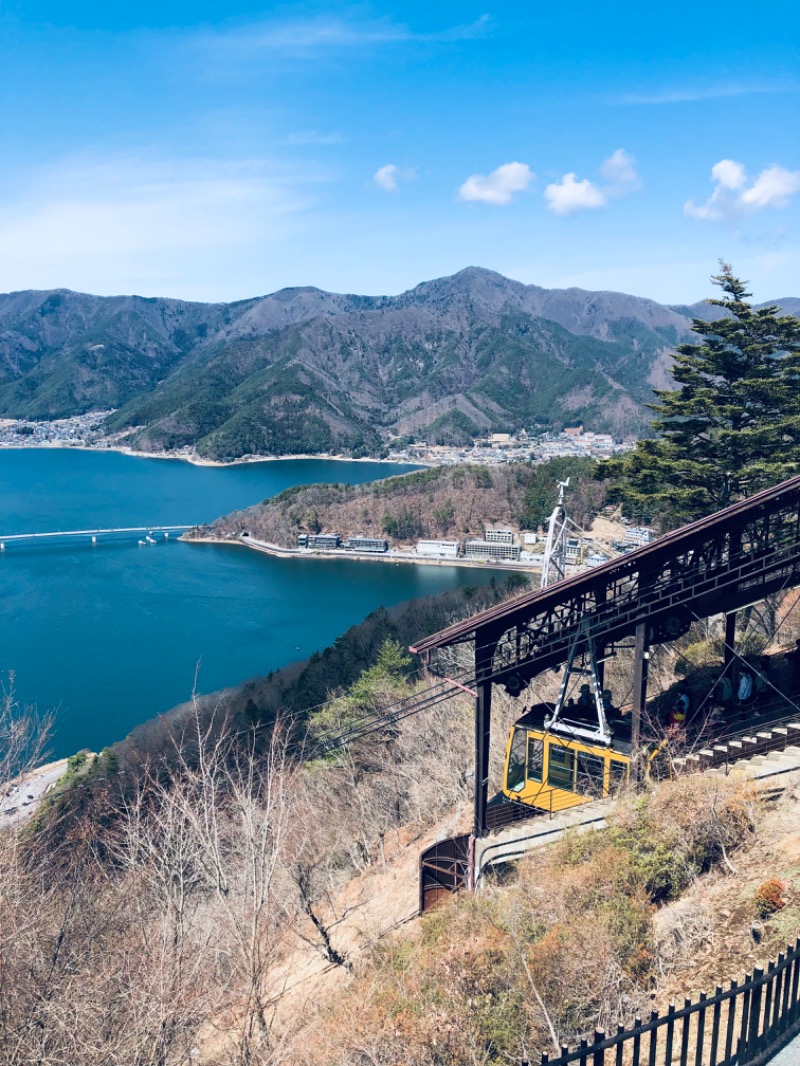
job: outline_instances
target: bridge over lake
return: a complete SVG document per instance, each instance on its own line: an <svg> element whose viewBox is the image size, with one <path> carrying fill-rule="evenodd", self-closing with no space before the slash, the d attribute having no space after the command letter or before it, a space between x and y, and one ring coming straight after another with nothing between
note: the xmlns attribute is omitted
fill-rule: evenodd
<svg viewBox="0 0 800 1066"><path fill-rule="evenodd" d="M4 551L7 545L31 543L66 538L78 539L87 538L93 543L97 543L99 538L108 538L114 536L134 535L145 538L145 542L153 542L157 534L168 540L170 534L180 534L192 527L188 524L180 525L169 525L157 524L148 526L74 530L13 534L5 536L0 535L0 551Z"/></svg>

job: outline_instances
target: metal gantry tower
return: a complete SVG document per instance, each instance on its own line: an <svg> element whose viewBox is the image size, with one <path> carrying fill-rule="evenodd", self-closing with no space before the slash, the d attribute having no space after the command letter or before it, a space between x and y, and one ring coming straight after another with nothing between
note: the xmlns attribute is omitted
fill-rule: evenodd
<svg viewBox="0 0 800 1066"><path fill-rule="evenodd" d="M565 490L569 487L569 476L565 481L557 483L559 494L555 507L550 517L543 561L540 587L543 589L563 579L566 575L566 561L568 530L568 520L565 504Z"/></svg>

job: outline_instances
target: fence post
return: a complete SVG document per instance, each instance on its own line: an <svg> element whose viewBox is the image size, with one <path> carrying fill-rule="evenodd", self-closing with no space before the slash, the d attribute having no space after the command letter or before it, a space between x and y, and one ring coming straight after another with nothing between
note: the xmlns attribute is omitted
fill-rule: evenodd
<svg viewBox="0 0 800 1066"><path fill-rule="evenodd" d="M789 1012L791 1004L790 996L791 992L791 982L793 958L791 952L791 948L787 946L787 960L784 968L783 981L783 988L781 1009L780 1032L783 1033L786 1029L789 1023Z"/></svg>
<svg viewBox="0 0 800 1066"><path fill-rule="evenodd" d="M695 1066L702 1066L706 1007L705 1004L707 997L705 992L701 992L699 996L697 1018Z"/></svg>
<svg viewBox="0 0 800 1066"><path fill-rule="evenodd" d="M773 1004L773 993L776 977L775 966L775 962L770 960L768 964L767 973L768 979L764 989L764 998L763 1021L761 1028L761 1034L758 1041L759 1049L769 1043L769 1034L771 1030L771 1019Z"/></svg>
<svg viewBox="0 0 800 1066"><path fill-rule="evenodd" d="M716 1066L719 1038L719 1034L720 1026L723 989L718 985L715 992L712 1016L712 1033L709 1060L709 1066Z"/></svg>
<svg viewBox="0 0 800 1066"><path fill-rule="evenodd" d="M798 1014L798 984L800 981L800 938L798 938L795 945L792 978L790 1013L791 1022L795 1020Z"/></svg>
<svg viewBox="0 0 800 1066"><path fill-rule="evenodd" d="M691 1022L691 1014L686 1013L682 1020L681 1048L680 1057L680 1066L687 1066L688 1058L688 1051ZM685 998L683 1010L688 1011L692 1006L690 998Z"/></svg>
<svg viewBox="0 0 800 1066"><path fill-rule="evenodd" d="M625 1032L624 1025L618 1024L617 1029L617 1034L618 1041L616 1045L615 1062L615 1066L622 1066L624 1053L624 1042L621 1038Z"/></svg>
<svg viewBox="0 0 800 1066"><path fill-rule="evenodd" d="M782 1000L785 981L786 958L784 952L778 954L773 1007L773 1013L770 1028L775 1034L780 1031L782 1016Z"/></svg>
<svg viewBox="0 0 800 1066"><path fill-rule="evenodd" d="M726 1037L724 1061L726 1064L730 1062L733 1048L733 1038L735 1021L738 985L737 981L732 980L730 984L731 997L728 1000L728 1013L726 1031Z"/></svg>
<svg viewBox="0 0 800 1066"><path fill-rule="evenodd" d="M601 1048L593 1052L592 1059L592 1066L604 1066L605 1050ZM594 1034L594 1045L600 1044L605 1038L605 1031L602 1029L596 1028Z"/></svg>
<svg viewBox="0 0 800 1066"><path fill-rule="evenodd" d="M746 974L744 984L741 991L742 1009L742 1013L739 1038L737 1044L736 1057L739 1064L746 1062L746 1048L747 1036L749 1029L750 1007L752 974Z"/></svg>
<svg viewBox="0 0 800 1066"><path fill-rule="evenodd" d="M634 1022L633 1033L633 1037L632 1066L639 1066L641 1041L641 1017L636 1017Z"/></svg>
<svg viewBox="0 0 800 1066"><path fill-rule="evenodd" d="M668 1008L667 1017L665 1048L665 1066L671 1066L675 1021L674 1023L675 1007L674 1003L670 1003Z"/></svg>
<svg viewBox="0 0 800 1066"><path fill-rule="evenodd" d="M761 1017L761 1008L763 989L759 982L765 973L761 967L754 967L753 974L753 984L750 1001L750 1015L743 1057L739 1063L747 1062L755 1053L757 1049Z"/></svg>
<svg viewBox="0 0 800 1066"><path fill-rule="evenodd" d="M648 1061L648 1066L656 1066L656 1061L658 1038L659 1028L654 1025L650 1032L650 1039ZM652 1010L650 1016L650 1024L654 1023L658 1021L659 1017L658 1011Z"/></svg>

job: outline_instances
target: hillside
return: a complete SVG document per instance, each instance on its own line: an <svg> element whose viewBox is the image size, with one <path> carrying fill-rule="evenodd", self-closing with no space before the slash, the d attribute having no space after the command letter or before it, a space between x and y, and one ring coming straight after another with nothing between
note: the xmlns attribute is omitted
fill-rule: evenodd
<svg viewBox="0 0 800 1066"><path fill-rule="evenodd" d="M359 941L353 935L359 923L346 921L337 931L340 943L353 945L354 977L293 963L303 978L293 992L294 1006L303 1001L304 1029L298 1038L293 1014L291 1066L355 1066L367 1061L377 1066L533 1062L562 1043L574 1046L598 1027L610 1032L635 1018L730 982L775 957L798 935L800 910L793 890L786 906L763 924L757 922L756 893L772 877L794 887L800 868L798 773L780 782L784 795L766 803L756 790L728 782L713 785L699 777L669 784L644 797L624 799L608 827L601 832L565 838L504 871L476 897L460 896L425 918ZM388 909L401 888L375 872L362 878L362 892ZM392 871L413 876L412 853L399 842L392 850Z"/></svg>
<svg viewBox="0 0 800 1066"><path fill-rule="evenodd" d="M416 917L419 850L464 828L470 819L471 700L462 692L421 715L374 734L332 758L301 763L289 755L279 730L256 741L186 717L183 748L119 802L107 755L102 774L73 761L74 822L54 821L48 834L7 831L2 835L0 896L7 919L7 964L0 969L4 1063L198 1062L202 1066L400 1066L518 1062L618 1023L729 980L774 956L798 931L798 773L782 775L766 793L733 778L688 777L623 798L604 831L564 837L486 882L478 896L460 895L420 920ZM310 718L312 732L355 714L373 713L430 684L414 676L400 646L383 643L374 666L351 673L352 682ZM756 924L758 888L773 878L784 884L785 907ZM520 713L520 702L497 692L497 733ZM490 772L496 785L500 752L495 751Z"/></svg>
<svg viewBox="0 0 800 1066"><path fill-rule="evenodd" d="M463 442L482 432L583 422L619 434L639 433L649 422L644 407L653 386L667 382L671 346L689 337L693 308L669 308L649 300L618 293L545 289L516 282L484 269L470 268L393 297L337 295L310 288L289 289L232 304L203 304L159 298L89 296L64 290L0 294L0 417L47 419L118 407L106 428L127 433L129 443L148 451L193 446L204 456L227 460L246 454L349 453L378 455L390 439L409 435L447 443Z"/></svg>
<svg viewBox="0 0 800 1066"><path fill-rule="evenodd" d="M342 484L291 487L265 502L224 517L191 533L191 537L238 535L245 531L258 539L287 548L295 546L298 533L335 532L344 535L387 537L395 544L412 544L419 538L458 539L470 534L481 536L486 526L496 525L536 530L552 511L556 482L570 476L570 513L579 524L585 526L604 500L605 487L592 479L595 466L592 460L567 458L544 464L519 463L493 466L467 465L436 467L357 486Z"/></svg>
<svg viewBox="0 0 800 1066"><path fill-rule="evenodd" d="M42 420L122 406L134 396L153 391L209 333L219 333L232 314L224 306L191 304L175 300L132 297L104 298L64 291L20 292L0 296L0 409L5 417L24 417Z"/></svg>

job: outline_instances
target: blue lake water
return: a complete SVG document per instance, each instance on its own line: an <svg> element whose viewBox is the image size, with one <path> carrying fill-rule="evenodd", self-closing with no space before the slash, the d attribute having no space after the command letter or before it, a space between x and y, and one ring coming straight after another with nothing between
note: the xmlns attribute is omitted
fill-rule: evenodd
<svg viewBox="0 0 800 1066"><path fill-rule="evenodd" d="M84 746L96 750L126 735L134 725L189 698L196 679L199 692L214 691L311 655L378 606L488 580L491 574L456 568L313 560L278 560L245 548L168 542L142 548L135 537L119 543L8 546L0 555L0 676L7 687L11 672L18 700L57 714L53 753L65 756ZM115 453L46 449L1 449L0 454L0 536L40 531L204 522L259 501L291 485L319 482L363 482L413 468L381 464L296 459L225 467L198 467L178 460L142 459Z"/></svg>

